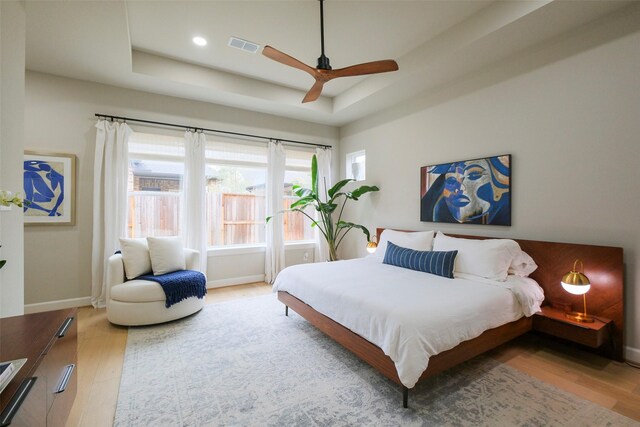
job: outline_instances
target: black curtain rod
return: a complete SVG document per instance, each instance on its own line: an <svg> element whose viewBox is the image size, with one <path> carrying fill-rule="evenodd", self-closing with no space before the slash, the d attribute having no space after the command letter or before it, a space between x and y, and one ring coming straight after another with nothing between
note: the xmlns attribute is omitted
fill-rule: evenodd
<svg viewBox="0 0 640 427"><path fill-rule="evenodd" d="M301 141L270 137L259 135L212 129L162 122L139 119L96 113L95 116L99 118L103 118L111 120L118 120L134 122L164 126L179 128L187 130L191 129L197 131L212 132L230 135L247 137L270 141L277 141L323 148L332 148L332 146Z"/></svg>

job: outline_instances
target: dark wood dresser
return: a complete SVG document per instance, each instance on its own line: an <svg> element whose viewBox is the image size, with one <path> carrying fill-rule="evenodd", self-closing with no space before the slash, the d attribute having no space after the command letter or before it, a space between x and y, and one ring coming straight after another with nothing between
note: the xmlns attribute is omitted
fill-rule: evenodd
<svg viewBox="0 0 640 427"><path fill-rule="evenodd" d="M7 386L0 394L0 426L64 426L74 401L77 389L77 322L76 309L66 309L0 319L0 361L6 361L27 358L27 362Z"/></svg>

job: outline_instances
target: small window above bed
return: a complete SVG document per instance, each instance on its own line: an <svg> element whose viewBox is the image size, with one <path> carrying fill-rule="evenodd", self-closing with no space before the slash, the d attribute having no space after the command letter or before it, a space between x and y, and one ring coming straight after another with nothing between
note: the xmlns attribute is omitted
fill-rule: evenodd
<svg viewBox="0 0 640 427"><path fill-rule="evenodd" d="M357 181L361 181L365 180L366 174L365 176L366 154L364 149L359 151L346 154L346 179L353 179Z"/></svg>

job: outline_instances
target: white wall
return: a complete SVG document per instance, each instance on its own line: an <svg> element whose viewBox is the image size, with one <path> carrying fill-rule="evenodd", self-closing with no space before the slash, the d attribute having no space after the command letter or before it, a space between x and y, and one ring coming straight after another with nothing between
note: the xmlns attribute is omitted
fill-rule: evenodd
<svg viewBox="0 0 640 427"><path fill-rule="evenodd" d="M1 1L0 6L0 180L0 190L17 191L22 190L22 171L24 128L24 93L25 73L24 69L25 59L25 12L23 3L14 1ZM0 212L0 259L6 259L7 263L0 273L0 318L22 314L24 297L23 286L24 279L23 232L22 210L15 207L10 211Z"/></svg>
<svg viewBox="0 0 640 427"><path fill-rule="evenodd" d="M76 226L25 226L25 304L36 304L69 299L82 304L90 294L91 280L92 204L93 163L95 136L95 112L242 132L334 145L337 143L337 128L205 103L158 95L27 71L25 119L27 124L25 131L25 148L77 154L78 160L77 217ZM264 272L264 253L251 253L219 257L213 256L209 258L208 279L217 286L239 277L259 278ZM301 258L300 251L287 252L288 262ZM133 129L164 132L156 129L144 128L131 123Z"/></svg>
<svg viewBox="0 0 640 427"><path fill-rule="evenodd" d="M260 248L250 248L228 249L221 251L218 250L210 251L208 261L208 287L211 288L246 283L255 282L264 280L265 251L264 247ZM285 246L285 265L288 266L297 264L314 262L314 244L310 243L298 243Z"/></svg>
<svg viewBox="0 0 640 427"><path fill-rule="evenodd" d="M458 233L615 246L624 247L625 275L625 340L628 357L640 361L640 228L638 218L640 198L640 5L636 5L543 45L537 47L463 80L418 97L414 101L341 128L341 175L344 176L344 154L366 148L366 183L379 185L382 191L349 208L346 218L374 228L378 226L418 230L438 229ZM419 175L421 166L508 153L512 154L512 227L421 223L419 219ZM344 258L365 255L364 238L351 239L343 249Z"/></svg>

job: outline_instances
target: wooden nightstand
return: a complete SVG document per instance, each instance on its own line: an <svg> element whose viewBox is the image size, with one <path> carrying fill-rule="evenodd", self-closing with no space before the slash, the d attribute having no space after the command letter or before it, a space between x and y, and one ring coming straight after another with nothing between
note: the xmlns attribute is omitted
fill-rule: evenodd
<svg viewBox="0 0 640 427"><path fill-rule="evenodd" d="M612 346L611 350L616 351L613 347L612 334L613 321L599 316L595 316L594 323L589 323L577 322L565 317L565 312L561 310L547 306L543 306L541 312L536 314L533 319L533 330L541 332L587 346L594 348L598 348L607 343Z"/></svg>

